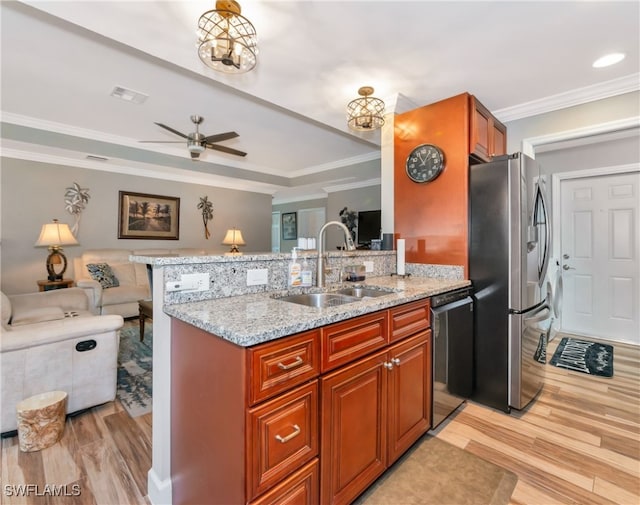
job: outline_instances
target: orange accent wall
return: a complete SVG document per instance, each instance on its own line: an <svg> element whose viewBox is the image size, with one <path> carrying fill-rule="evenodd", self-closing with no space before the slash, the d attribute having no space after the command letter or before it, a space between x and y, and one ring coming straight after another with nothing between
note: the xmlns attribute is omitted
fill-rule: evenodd
<svg viewBox="0 0 640 505"><path fill-rule="evenodd" d="M468 275L468 177L469 155L469 93L465 93L396 116L394 132L394 186L395 236L406 240L406 262L417 263L462 265ZM413 148L422 143L435 144L443 150L445 159L445 168L438 178L429 183L415 183L407 177L405 169L406 158Z"/></svg>

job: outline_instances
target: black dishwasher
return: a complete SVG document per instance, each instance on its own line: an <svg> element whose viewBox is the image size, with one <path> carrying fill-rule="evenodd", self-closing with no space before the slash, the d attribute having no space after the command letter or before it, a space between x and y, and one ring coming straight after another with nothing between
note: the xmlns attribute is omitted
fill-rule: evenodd
<svg viewBox="0 0 640 505"><path fill-rule="evenodd" d="M471 396L473 388L473 309L472 288L469 287L433 296L431 300L431 309L433 340L432 349L433 353L432 358L433 386L431 428L435 428L447 417L467 398Z"/></svg>

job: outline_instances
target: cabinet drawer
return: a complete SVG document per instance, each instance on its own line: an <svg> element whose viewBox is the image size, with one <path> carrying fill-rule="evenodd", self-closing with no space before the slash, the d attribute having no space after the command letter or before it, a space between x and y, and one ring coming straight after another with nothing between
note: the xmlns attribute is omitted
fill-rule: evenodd
<svg viewBox="0 0 640 505"><path fill-rule="evenodd" d="M250 500L269 489L298 468L318 455L318 385L316 380L248 411L247 428L247 494Z"/></svg>
<svg viewBox="0 0 640 505"><path fill-rule="evenodd" d="M249 394L249 404L253 405L315 377L319 374L320 366L320 357L319 330L313 330L299 335L278 340L257 346L249 350L248 357L248 368L251 372L251 384Z"/></svg>
<svg viewBox="0 0 640 505"><path fill-rule="evenodd" d="M390 309L389 326L390 341L392 342L420 332L430 327L430 299L425 299L403 305Z"/></svg>
<svg viewBox="0 0 640 505"><path fill-rule="evenodd" d="M319 503L319 463L317 458L298 471L253 502L252 505L315 505Z"/></svg>
<svg viewBox="0 0 640 505"><path fill-rule="evenodd" d="M324 372L352 361L386 345L388 342L387 311L380 311L375 313L359 317L342 322L329 325L322 329L322 371Z"/></svg>

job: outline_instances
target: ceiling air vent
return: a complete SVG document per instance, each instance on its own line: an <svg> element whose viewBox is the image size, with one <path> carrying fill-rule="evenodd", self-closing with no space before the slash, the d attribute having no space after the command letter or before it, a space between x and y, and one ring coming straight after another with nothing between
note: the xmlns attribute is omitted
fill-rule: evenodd
<svg viewBox="0 0 640 505"><path fill-rule="evenodd" d="M145 102L148 97L149 96L145 94L119 86L115 86L111 93L111 96L130 102L141 104Z"/></svg>

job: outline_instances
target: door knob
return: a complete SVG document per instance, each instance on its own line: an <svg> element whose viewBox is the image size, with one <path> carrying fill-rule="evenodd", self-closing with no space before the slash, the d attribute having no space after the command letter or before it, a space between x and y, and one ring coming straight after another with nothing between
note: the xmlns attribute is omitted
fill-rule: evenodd
<svg viewBox="0 0 640 505"><path fill-rule="evenodd" d="M565 253L564 255L563 253L563 259L569 259L570 257L569 255Z"/></svg>
<svg viewBox="0 0 640 505"><path fill-rule="evenodd" d="M564 264L562 268L565 270L574 269L576 268L573 267L569 267L568 265Z"/></svg>

